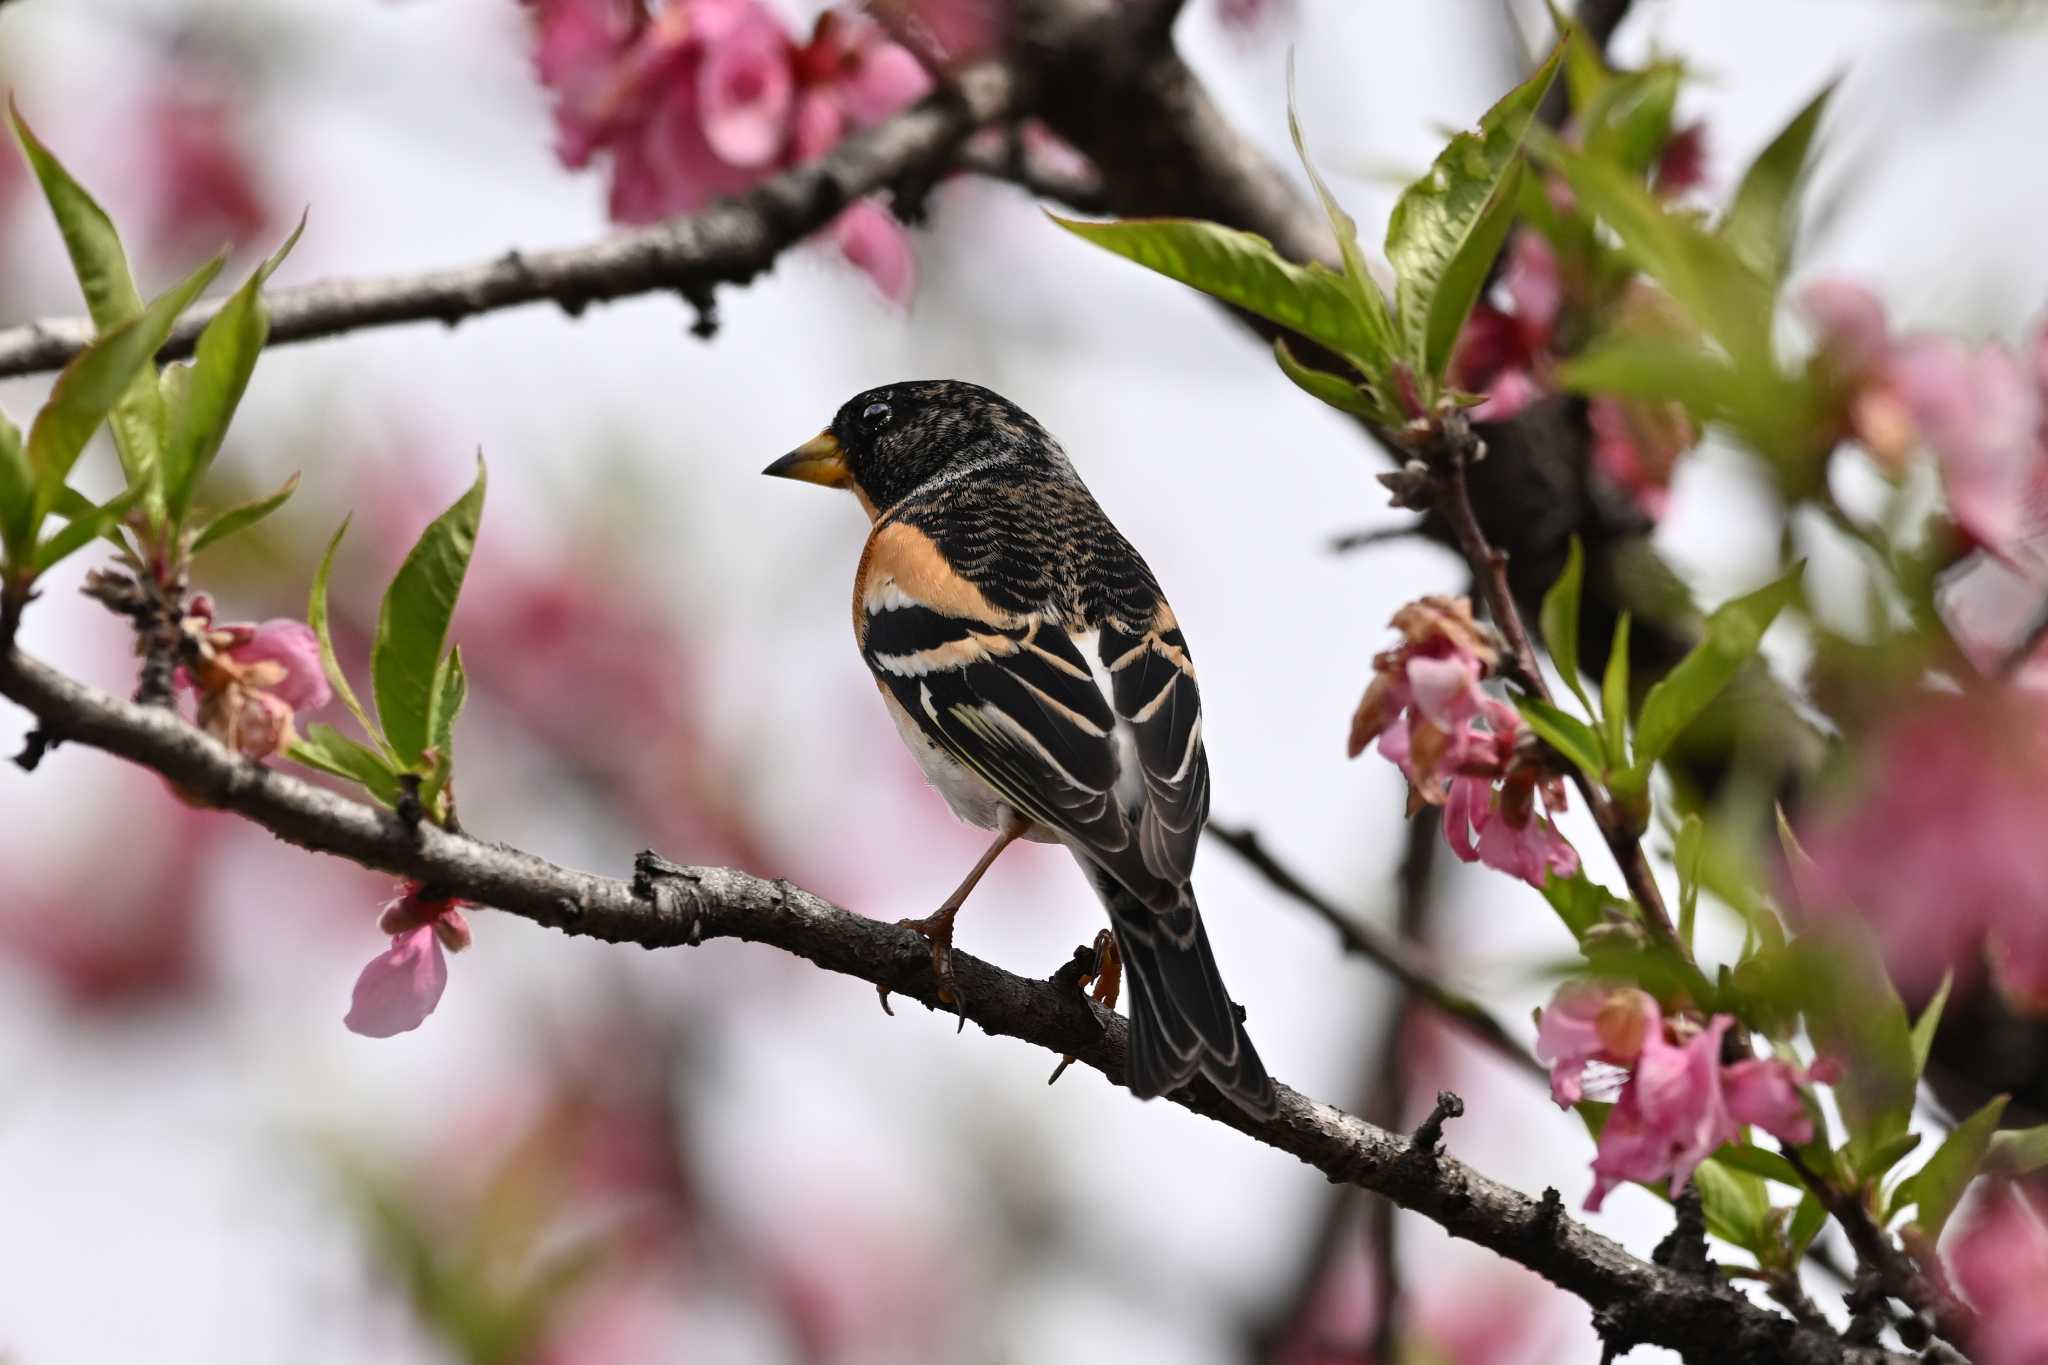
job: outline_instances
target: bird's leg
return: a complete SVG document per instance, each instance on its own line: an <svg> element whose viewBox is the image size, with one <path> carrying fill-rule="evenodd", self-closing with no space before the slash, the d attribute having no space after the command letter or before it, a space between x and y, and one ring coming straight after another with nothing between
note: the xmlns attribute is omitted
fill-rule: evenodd
<svg viewBox="0 0 2048 1365"><path fill-rule="evenodd" d="M898 922L924 937L931 946L931 956L940 1003L958 1005L959 1001L952 963L952 936L955 917L967 898L1000 854L1029 828L1029 823L1013 815L1006 815L993 841L958 887L933 914L922 919L905 919Z"/></svg>

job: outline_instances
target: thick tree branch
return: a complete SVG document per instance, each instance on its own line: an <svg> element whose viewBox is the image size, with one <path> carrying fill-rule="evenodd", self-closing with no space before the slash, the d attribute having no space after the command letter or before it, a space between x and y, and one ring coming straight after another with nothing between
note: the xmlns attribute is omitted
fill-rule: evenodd
<svg viewBox="0 0 2048 1365"><path fill-rule="evenodd" d="M903 927L860 917L783 881L766 880L730 869L674 866L648 854L631 882L563 868L525 852L401 819L239 757L169 711L121 702L12 649L0 655L0 692L34 714L47 737L97 747L157 772L197 799L246 817L291 843L423 882L568 933L656 948L726 937L773 945L818 965L937 1006L925 942ZM1281 1086L1278 1118L1253 1120L1204 1086L1176 1093L1174 1102L1298 1158L1335 1180L1357 1183L1544 1275L1591 1304L1603 1335L1612 1345L1661 1344L1694 1361L1733 1365L1903 1362L1903 1358L1800 1325L1752 1302L1719 1280L1656 1267L1564 1215L1554 1195L1534 1200L1445 1156ZM1074 1056L1116 1082L1123 1074L1127 1031L1122 1019L1049 982L1019 977L957 952L955 966L967 1016L986 1030Z"/></svg>
<svg viewBox="0 0 2048 1365"><path fill-rule="evenodd" d="M736 199L718 202L698 213L569 248L507 252L491 262L412 275L332 281L266 292L271 344L319 339L371 327L430 320L450 325L483 313L547 300L575 315L590 303L664 290L677 291L707 313L715 284L743 284L770 268L784 251L823 226L855 199L900 183L925 184L951 166L967 136L1016 112L1022 101L1022 83L1004 64L986 63L963 70L941 91L872 129L852 135L825 157L778 175ZM87 318L42 321L0 331L0 377L58 368L90 342L95 331ZM177 324L159 358L187 357L223 299L198 304Z"/></svg>

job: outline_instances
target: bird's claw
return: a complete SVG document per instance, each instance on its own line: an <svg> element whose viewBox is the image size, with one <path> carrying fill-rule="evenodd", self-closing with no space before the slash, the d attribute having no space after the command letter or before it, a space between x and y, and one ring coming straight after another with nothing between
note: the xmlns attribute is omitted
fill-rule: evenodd
<svg viewBox="0 0 2048 1365"><path fill-rule="evenodd" d="M1072 961L1061 968L1054 979L1071 983L1077 991L1086 989L1088 1000L1113 1012L1120 995L1121 975L1121 956L1112 930L1099 930L1092 947L1077 949ZM1047 1085L1055 1083L1076 1058L1070 1054L1064 1056L1048 1080Z"/></svg>
<svg viewBox="0 0 2048 1365"><path fill-rule="evenodd" d="M965 1029L964 1001L958 986L954 968L952 945L952 930L958 906L944 906L932 915L922 919L902 919L897 923L926 939L929 945L939 1004L952 1006L960 1016L956 1032Z"/></svg>

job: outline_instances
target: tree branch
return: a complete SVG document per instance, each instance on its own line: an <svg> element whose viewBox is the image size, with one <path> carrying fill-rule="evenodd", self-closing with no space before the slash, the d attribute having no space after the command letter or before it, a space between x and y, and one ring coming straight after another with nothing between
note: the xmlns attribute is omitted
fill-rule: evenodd
<svg viewBox="0 0 2048 1365"><path fill-rule="evenodd" d="M559 867L532 854L398 818L240 757L172 713L120 701L11 648L0 656L0 693L31 711L50 738L100 748L157 772L197 799L243 816L289 842L422 882L565 932L655 949L724 937L772 945L825 967L937 1007L928 948L913 931L850 913L788 883L722 868L677 866L645 854L632 882ZM1336 1180L1356 1183L1538 1272L1587 1301L1611 1346L1667 1345L1689 1360L1727 1365L1869 1365L1906 1359L1787 1319L1747 1299L1721 1281L1654 1266L1564 1215L1554 1196L1534 1200L1445 1156L1281 1086L1277 1118L1253 1120L1204 1085L1177 1092L1172 1101L1298 1158ZM1127 1031L1123 1019L1050 982L1021 978L963 953L954 955L966 1016L988 1031L1072 1055L1117 1082L1123 1075Z"/></svg>
<svg viewBox="0 0 2048 1365"><path fill-rule="evenodd" d="M508 252L486 263L410 275L333 281L265 292L272 344L314 340L366 328L433 320L451 326L479 314L550 300L574 316L591 303L674 289L708 315L715 284L743 284L772 267L781 253L829 222L852 201L900 183L925 183L951 166L967 136L1018 111L1024 85L1005 64L983 63L960 72L943 90L873 128L852 135L823 158L784 172L735 199L715 203L700 212L569 248ZM56 369L82 350L95 335L89 318L40 321L0 331L0 377ZM178 322L158 358L166 360L190 356L200 333L225 301L216 298L197 305Z"/></svg>

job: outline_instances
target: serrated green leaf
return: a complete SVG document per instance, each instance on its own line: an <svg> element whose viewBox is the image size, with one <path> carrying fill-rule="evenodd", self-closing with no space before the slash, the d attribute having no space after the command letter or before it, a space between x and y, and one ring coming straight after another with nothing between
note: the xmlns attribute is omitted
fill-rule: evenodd
<svg viewBox="0 0 2048 1365"><path fill-rule="evenodd" d="M1579 768L1591 780L1598 783L1606 773L1600 736L1588 725L1547 701L1517 695L1511 699L1524 720L1539 737Z"/></svg>
<svg viewBox="0 0 2048 1365"><path fill-rule="evenodd" d="M1916 1076L1924 1074L1931 1048L1953 984L1954 974L1951 969L1945 972L1938 990L1922 1010L1920 1017L1912 1024L1911 1037Z"/></svg>
<svg viewBox="0 0 2048 1365"><path fill-rule="evenodd" d="M1381 420L1387 417L1369 391L1350 379L1305 365L1295 357L1284 338L1274 338L1274 353L1276 361L1283 372L1297 387L1325 404L1354 415Z"/></svg>
<svg viewBox="0 0 2048 1365"><path fill-rule="evenodd" d="M1566 563L1558 578L1543 596L1539 619L1540 629L1552 659L1567 686L1590 716L1595 712L1581 678L1579 629L1584 567L1583 547L1578 536L1572 535Z"/></svg>
<svg viewBox="0 0 2048 1365"><path fill-rule="evenodd" d="M1733 253L1763 280L1779 282L1787 272L1795 245L1797 194L1808 172L1811 143L1835 86L1831 81L1793 117L1744 173L1728 211L1720 224L1719 235Z"/></svg>
<svg viewBox="0 0 2048 1365"><path fill-rule="evenodd" d="M1738 364L1771 356L1770 337L1774 306L1773 289L1726 244L1681 210L1670 208L1625 170L1573 150L1555 137L1542 138L1542 155L1565 176L1585 212L1596 216L1613 230L1633 264L1657 281L1692 318Z"/></svg>
<svg viewBox="0 0 2048 1365"><path fill-rule="evenodd" d="M1318 264L1299 266L1279 255L1264 238L1211 223L1184 219L1140 219L1106 223L1091 223L1048 215L1055 223L1079 237L1198 290L1292 330L1369 370L1379 346L1348 282Z"/></svg>
<svg viewBox="0 0 2048 1365"><path fill-rule="evenodd" d="M1849 1134L1848 1157L1852 1168L1865 1177L1890 1145L1905 1137L1918 1083L1906 1014L1876 949L1866 937L1845 926L1828 925L1808 931L1788 945L1789 985L1798 995L1817 1054L1839 1061L1843 1075L1833 1089Z"/></svg>
<svg viewBox="0 0 2048 1365"><path fill-rule="evenodd" d="M360 784L380 803L395 808L404 790L397 776L383 756L323 723L314 723L308 727L305 737L289 750L287 756L301 764Z"/></svg>
<svg viewBox="0 0 2048 1365"><path fill-rule="evenodd" d="M1512 221L1522 163L1522 146L1536 109L1556 75L1564 53L1561 43L1533 74L1482 115L1477 131L1456 134L1423 177L1406 188L1397 200L1389 222L1385 253L1397 276L1395 316L1405 357L1434 386L1446 372L1456 338L1482 289Z"/></svg>
<svg viewBox="0 0 2048 1365"><path fill-rule="evenodd" d="M1796 565L1785 576L1763 588L1724 604L1707 618L1703 640L1646 693L1635 735L1635 765L1644 775L1755 655L1765 632L1784 606L1797 598L1803 565Z"/></svg>
<svg viewBox="0 0 2048 1365"><path fill-rule="evenodd" d="M32 534L51 510L84 446L128 388L139 370L150 363L177 318L219 270L222 260L217 257L135 317L100 336L63 368L49 399L32 424L27 443L28 461L37 483L28 530Z"/></svg>
<svg viewBox="0 0 2048 1365"><path fill-rule="evenodd" d="M1933 1246L1971 1180L1979 1173L2009 1098L1999 1094L1955 1127L1922 1168L1900 1184L1893 1197L1890 1212L1895 1215L1909 1205L1916 1206L1915 1225Z"/></svg>
<svg viewBox="0 0 2048 1365"><path fill-rule="evenodd" d="M87 501L83 508L76 508L66 526L43 541L36 549L33 566L35 575L41 575L94 540L106 535L142 498L146 490L139 486L129 486L102 504L94 505Z"/></svg>
<svg viewBox="0 0 2048 1365"><path fill-rule="evenodd" d="M1369 269L1359 243L1356 223L1332 195L1308 153L1296 110L1293 55L1290 50L1287 66L1287 100L1288 126L1295 150L1331 225L1345 269L1345 277L1365 328L1375 341L1375 352L1362 358L1370 362L1367 373L1376 381L1385 380L1386 370L1396 351L1395 325L1385 297Z"/></svg>
<svg viewBox="0 0 2048 1365"><path fill-rule="evenodd" d="M296 471L282 486L268 495L230 507L212 518L194 536L190 553L196 554L210 545L257 524L284 504L298 488L300 476Z"/></svg>
<svg viewBox="0 0 2048 1365"><path fill-rule="evenodd" d="M1759 1253L1765 1244L1770 1208L1767 1187L1762 1179L1749 1172L1732 1168L1723 1163L1721 1153L1701 1162L1693 1174L1693 1182L1699 1190L1709 1232L1723 1240L1753 1253Z"/></svg>
<svg viewBox="0 0 2048 1365"><path fill-rule="evenodd" d="M26 560L35 493L34 476L28 463L21 431L5 414L0 414L0 547L4 547L9 561Z"/></svg>
<svg viewBox="0 0 2048 1365"><path fill-rule="evenodd" d="M1984 1164L1986 1172L2004 1176L2014 1176L2028 1174L2048 1166L2048 1124L2026 1128L2001 1131L1993 1135Z"/></svg>
<svg viewBox="0 0 2048 1365"><path fill-rule="evenodd" d="M53 213L96 331L103 335L144 310L117 231L108 215L30 129L17 106L9 100L14 129ZM161 445L162 411L152 366L149 373L139 373L114 407L111 423L128 483L139 486L150 477Z"/></svg>
<svg viewBox="0 0 2048 1365"><path fill-rule="evenodd" d="M328 606L328 586L336 554L349 525L346 517L330 541L312 583L308 606L308 624L317 637L323 669L332 689L368 735L390 755L390 747L381 730L368 715L349 683L339 663L331 639Z"/></svg>
<svg viewBox="0 0 2048 1365"><path fill-rule="evenodd" d="M1629 709L1629 648L1631 617L1625 610L1618 619L1602 684L1600 718L1609 767L1618 772L1629 768L1627 732Z"/></svg>
<svg viewBox="0 0 2048 1365"><path fill-rule="evenodd" d="M269 333L269 320L261 298L262 287L296 244L305 228L304 216L287 240L250 275L203 329L195 349L195 359L164 448L164 485L172 520L182 523L198 483L216 456Z"/></svg>
<svg viewBox="0 0 2048 1365"><path fill-rule="evenodd" d="M372 686L386 737L398 759L409 768L418 766L430 740L433 686L454 608L474 547L485 494L486 476L480 455L476 478L467 492L425 529L388 588L379 615L371 662Z"/></svg>

